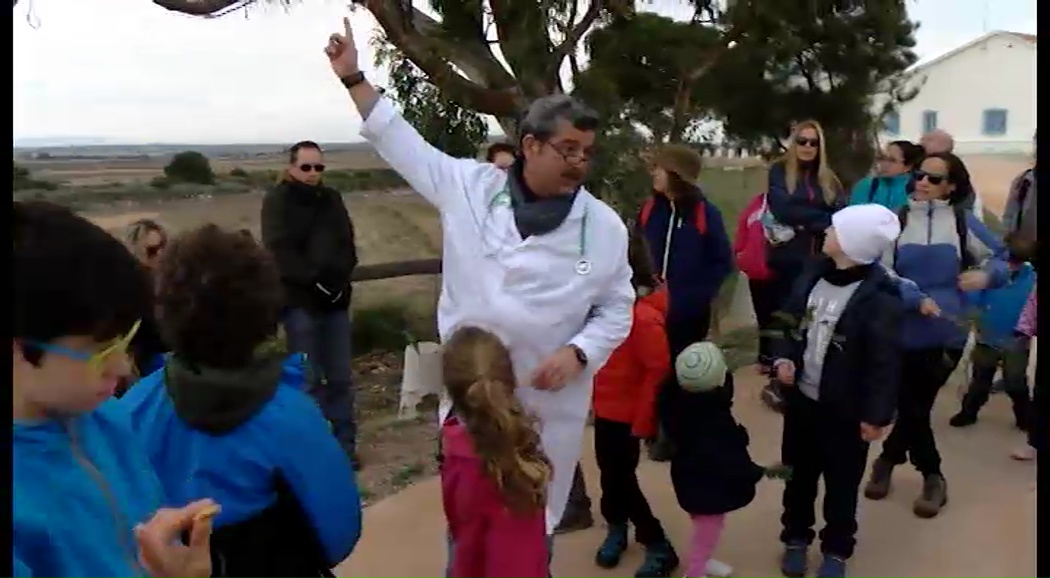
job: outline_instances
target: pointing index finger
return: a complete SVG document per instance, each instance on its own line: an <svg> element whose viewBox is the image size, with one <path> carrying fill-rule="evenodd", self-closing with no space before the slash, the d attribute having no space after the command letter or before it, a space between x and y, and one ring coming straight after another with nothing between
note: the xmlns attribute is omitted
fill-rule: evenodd
<svg viewBox="0 0 1050 578"><path fill-rule="evenodd" d="M348 42L353 44L353 32L351 24L349 17L344 16L343 21L345 32L345 36Z"/></svg>

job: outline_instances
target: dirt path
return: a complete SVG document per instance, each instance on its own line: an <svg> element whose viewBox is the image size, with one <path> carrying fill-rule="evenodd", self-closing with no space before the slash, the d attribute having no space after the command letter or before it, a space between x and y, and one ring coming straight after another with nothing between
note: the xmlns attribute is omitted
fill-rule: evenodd
<svg viewBox="0 0 1050 578"><path fill-rule="evenodd" d="M895 493L884 502L861 501L858 552L850 564L850 575L891 577L930 576L1035 576L1035 464L1011 462L1006 453L1024 438L1011 427L1007 401L996 395L982 414L980 423L967 430L951 429L945 422L958 405L957 387L944 387L935 411L934 422L952 500L939 518L920 521L911 512L911 502L920 490L921 480L914 470L903 466L896 479ZM335 570L338 577L433 576L441 574L446 559L445 528L438 481L432 478L365 509L364 534L353 555ZM778 576L777 566L781 484L763 483L753 504L732 514L715 556L736 566L736 576ZM751 432L753 458L761 464L776 461L779 451L781 418L761 405L757 396L760 384L753 374L739 373L735 413ZM640 563L640 549L633 543L620 569L608 571L595 568L591 556L603 536L600 527L556 539L554 576L624 576ZM674 543L684 550L690 530L688 518L678 509L669 482L666 465L644 461L639 472L644 490ZM588 439L583 462L592 499L598 497L597 473Z"/></svg>

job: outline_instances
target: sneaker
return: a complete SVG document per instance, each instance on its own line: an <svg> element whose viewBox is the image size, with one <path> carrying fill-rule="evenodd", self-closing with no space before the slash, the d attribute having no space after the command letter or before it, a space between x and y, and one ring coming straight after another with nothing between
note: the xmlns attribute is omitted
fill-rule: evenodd
<svg viewBox="0 0 1050 578"><path fill-rule="evenodd" d="M772 381L763 388L761 395L761 399L766 406L779 413L783 413L783 397L777 386Z"/></svg>
<svg viewBox="0 0 1050 578"><path fill-rule="evenodd" d="M609 569L617 567L628 545L628 528L626 524L617 524L608 526L607 536L599 547L595 556L595 561L596 565L602 568Z"/></svg>
<svg viewBox="0 0 1050 578"><path fill-rule="evenodd" d="M731 576L734 570L732 566L724 562L712 558L707 561L705 569L706 576L710 578L727 578Z"/></svg>
<svg viewBox="0 0 1050 578"><path fill-rule="evenodd" d="M950 426L959 428L971 426L977 422L977 416L964 411L961 411L950 418L949 423Z"/></svg>
<svg viewBox="0 0 1050 578"><path fill-rule="evenodd" d="M835 555L825 554L816 574L816 578L844 578L846 574L846 560Z"/></svg>
<svg viewBox="0 0 1050 578"><path fill-rule="evenodd" d="M790 578L800 578L804 577L807 571L808 561L808 544L802 543L789 543L786 546L780 562L780 569L783 576Z"/></svg>
<svg viewBox="0 0 1050 578"><path fill-rule="evenodd" d="M667 578L679 566L679 559L671 543L665 539L645 547L645 556L643 562L635 574L635 578Z"/></svg>
<svg viewBox="0 0 1050 578"><path fill-rule="evenodd" d="M939 474L925 475L922 492L913 505L913 511L916 516L926 519L936 517L948 501L946 480Z"/></svg>
<svg viewBox="0 0 1050 578"><path fill-rule="evenodd" d="M568 510L554 530L555 535L565 534L588 529L594 526L594 519L589 507L588 509Z"/></svg>
<svg viewBox="0 0 1050 578"><path fill-rule="evenodd" d="M891 481L894 465L878 457L872 464L872 472L868 482L865 487L864 492L865 497L872 500L880 500L886 498L889 494L891 490Z"/></svg>

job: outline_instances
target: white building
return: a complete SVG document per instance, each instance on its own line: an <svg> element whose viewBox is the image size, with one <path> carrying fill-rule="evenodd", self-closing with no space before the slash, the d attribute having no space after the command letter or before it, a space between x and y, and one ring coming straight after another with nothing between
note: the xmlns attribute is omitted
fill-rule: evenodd
<svg viewBox="0 0 1050 578"><path fill-rule="evenodd" d="M922 133L938 127L953 134L958 154L1030 154L1036 123L1036 63L1037 39L1035 35L1002 31L994 31L932 60L914 67L911 73L916 83L922 83L917 96L886 117L880 139L884 143L892 140L905 139L917 142Z"/></svg>

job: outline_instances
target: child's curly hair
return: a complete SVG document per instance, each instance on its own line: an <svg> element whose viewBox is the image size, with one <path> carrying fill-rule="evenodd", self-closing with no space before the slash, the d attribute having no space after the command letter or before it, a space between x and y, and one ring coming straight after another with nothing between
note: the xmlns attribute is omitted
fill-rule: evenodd
<svg viewBox="0 0 1050 578"><path fill-rule="evenodd" d="M516 511L529 511L545 507L548 483L552 474L551 464L541 447L540 437L534 428L535 420L525 409L514 393L516 383L509 351L496 335L476 327L464 327L457 330L444 345L443 370L445 386L451 398L456 416L462 420L473 442L477 454L484 462L486 472L501 490L509 507Z"/></svg>

